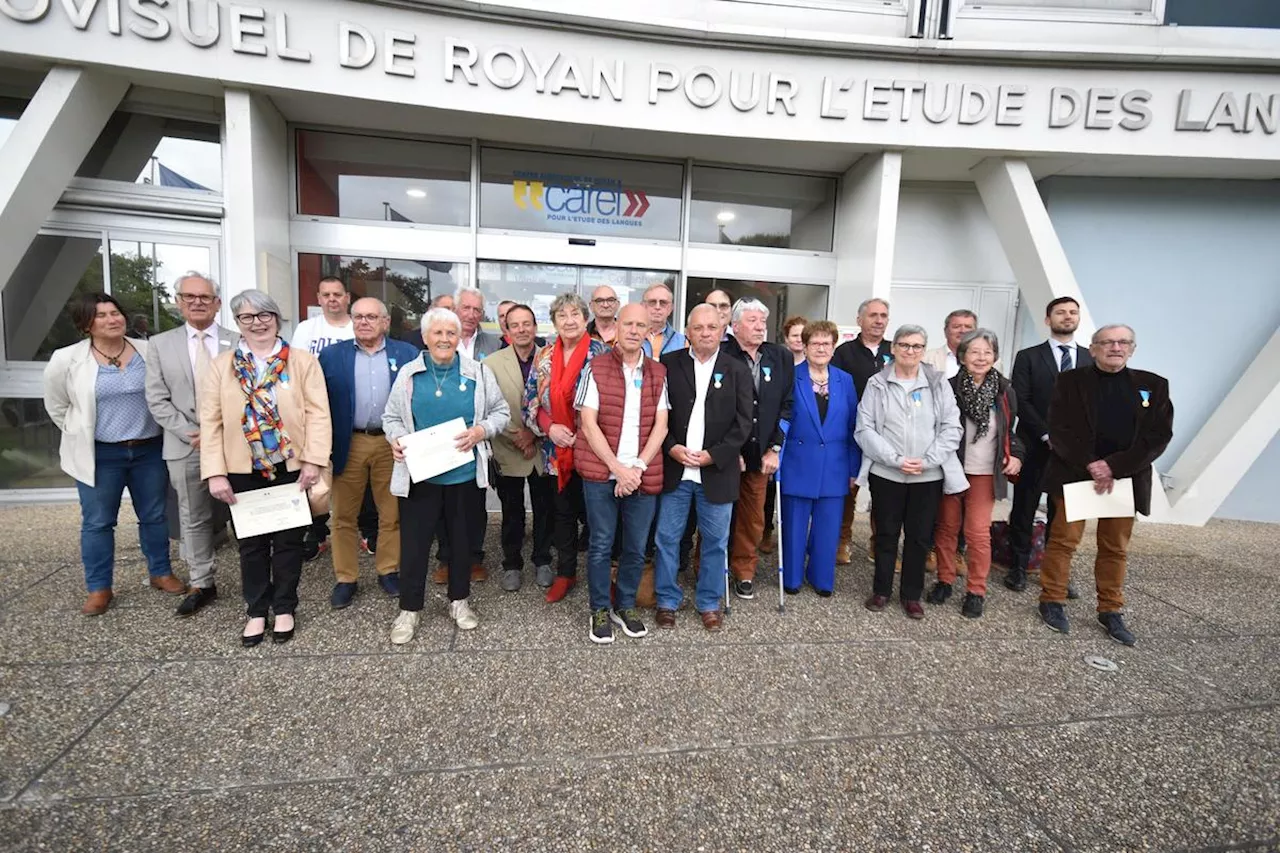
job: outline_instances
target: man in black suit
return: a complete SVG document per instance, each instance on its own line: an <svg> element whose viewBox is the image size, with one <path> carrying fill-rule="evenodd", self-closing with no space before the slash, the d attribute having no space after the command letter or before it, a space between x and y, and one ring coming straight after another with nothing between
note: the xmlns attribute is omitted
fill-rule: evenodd
<svg viewBox="0 0 1280 853"><path fill-rule="evenodd" d="M669 353L660 360L666 369L670 409L668 433L664 442L664 484L656 528L655 590L657 601L656 622L660 628L674 628L676 612L684 596L677 581L678 553L691 502L696 504L701 547L696 602L703 626L712 632L723 624L720 609L732 509L740 491L740 455L751 431L754 392L751 369L720 347L722 328L715 307L703 304L690 311L686 332L690 348Z"/></svg>
<svg viewBox="0 0 1280 853"><path fill-rule="evenodd" d="M1045 320L1051 335L1046 342L1021 350L1015 358L1011 381L1017 396L1018 414L1017 431L1027 450L1021 474L1015 486L1009 522L1009 533L1014 562L1004 580L1005 586L1014 591L1024 591L1027 585L1027 572L1035 514L1043 492L1042 479L1051 454L1048 423L1049 405L1058 376L1063 372L1094 364L1089 350L1074 343L1074 334L1080 322L1079 303L1071 297L1063 296L1048 302ZM1048 518L1051 527L1054 515L1054 505L1050 502Z"/></svg>
<svg viewBox="0 0 1280 853"><path fill-rule="evenodd" d="M753 298L739 299L732 307L733 333L722 342L722 349L748 367L752 375L754 404L750 434L742 449L743 468L739 496L733 516L731 535L731 566L734 594L741 599L754 599L754 578L758 563L759 543L763 534L765 500L770 476L777 471L782 444L785 438L780 421L791 421L793 404L794 358L790 351L765 340L769 311L761 302Z"/></svg>

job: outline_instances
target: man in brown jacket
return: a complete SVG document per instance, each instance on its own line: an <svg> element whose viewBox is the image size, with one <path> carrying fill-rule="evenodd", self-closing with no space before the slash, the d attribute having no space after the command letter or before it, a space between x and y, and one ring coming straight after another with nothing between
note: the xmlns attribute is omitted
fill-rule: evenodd
<svg viewBox="0 0 1280 853"><path fill-rule="evenodd" d="M1042 568L1039 612L1048 627L1067 634L1069 625L1064 606L1071 559L1082 538L1086 521L1067 522L1063 493L1064 484L1091 481L1098 494L1111 492L1117 479L1132 478L1136 512L1149 516L1153 481L1152 463L1162 454L1172 437L1173 411L1167 380L1156 374L1126 367L1136 347L1135 333L1130 326L1115 324L1101 327L1093 336L1090 351L1095 364L1062 373L1055 384L1049 410L1049 442L1052 454L1045 477L1045 487L1055 505L1056 515ZM1134 517L1098 519L1095 568L1098 620L1115 641L1132 646L1136 640L1123 622L1123 586Z"/></svg>

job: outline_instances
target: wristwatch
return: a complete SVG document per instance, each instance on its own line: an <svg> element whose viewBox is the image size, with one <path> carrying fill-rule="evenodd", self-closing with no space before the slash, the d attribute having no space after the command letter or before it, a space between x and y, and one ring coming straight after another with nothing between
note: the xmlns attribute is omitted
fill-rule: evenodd
<svg viewBox="0 0 1280 853"><path fill-rule="evenodd" d="M782 445L775 444L770 446L770 450L776 453L780 453L782 449Z"/></svg>

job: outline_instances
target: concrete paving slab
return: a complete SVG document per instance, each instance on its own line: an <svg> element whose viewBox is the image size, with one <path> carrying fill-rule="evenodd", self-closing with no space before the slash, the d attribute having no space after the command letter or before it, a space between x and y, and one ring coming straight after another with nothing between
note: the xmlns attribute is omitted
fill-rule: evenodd
<svg viewBox="0 0 1280 853"><path fill-rule="evenodd" d="M150 671L146 666L125 664L99 667L24 667L0 666L0 707L5 711L0 717L0 802L12 799L78 739Z"/></svg>
<svg viewBox="0 0 1280 853"><path fill-rule="evenodd" d="M1279 844L1277 817L1280 813L1280 753L1274 748L1280 733L1280 711L1273 707L1166 718L1129 719L1055 727L967 734L951 740L1028 811L1041 815L1045 826L1074 851L1205 849L1238 849L1230 845Z"/></svg>
<svg viewBox="0 0 1280 853"><path fill-rule="evenodd" d="M877 851L991 849L1060 850L1030 815L1011 808L1007 796L993 789L971 765L935 739L920 738L904 741L831 744L802 749L772 748L544 764L391 778L367 777L262 790L237 790L206 798L172 796L108 804L86 803L59 809L0 812L0 826L10 838L20 833L45 849L129 844L132 851L200 848L212 842L221 850L259 849L265 827L281 827L271 842L283 849L332 850L400 849L419 850L743 850L778 851L852 849Z"/></svg>

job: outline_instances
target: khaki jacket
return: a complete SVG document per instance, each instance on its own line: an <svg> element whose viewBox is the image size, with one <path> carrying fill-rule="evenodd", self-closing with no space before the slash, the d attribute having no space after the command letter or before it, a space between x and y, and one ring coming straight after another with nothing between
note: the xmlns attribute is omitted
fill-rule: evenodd
<svg viewBox="0 0 1280 853"><path fill-rule="evenodd" d="M253 472L252 458L243 433L242 422L246 396L233 372L234 349L221 354L215 359L200 393L201 479L233 473L245 474ZM330 462L332 431L325 381L317 359L305 350L290 348L288 380L275 386L277 404L284 427L298 453L286 462L287 471L297 471L305 461L326 469Z"/></svg>
<svg viewBox="0 0 1280 853"><path fill-rule="evenodd" d="M487 357L484 363L493 372L511 413L510 421L507 427L492 439L492 450L502 475L506 477L526 477L534 473L542 476L545 472L541 453L536 452L538 444L535 440L535 452L532 459L526 459L510 438L524 428L523 404L525 389L525 382L514 347L506 347ZM532 353L535 361L539 351L536 347Z"/></svg>

